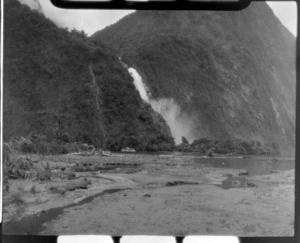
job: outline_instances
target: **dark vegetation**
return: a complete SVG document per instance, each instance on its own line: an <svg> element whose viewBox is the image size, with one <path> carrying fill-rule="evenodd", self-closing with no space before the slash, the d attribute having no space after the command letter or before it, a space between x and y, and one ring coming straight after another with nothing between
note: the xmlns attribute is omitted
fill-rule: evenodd
<svg viewBox="0 0 300 243"><path fill-rule="evenodd" d="M27 6L21 4L15 0L5 0L4 28L4 116L3 121L4 141L8 142L13 137L23 137L22 150L26 153L65 153L69 151L69 147L76 147L76 143L83 143L92 144L98 148L114 150L119 150L125 147L133 147L137 150L171 150L175 145L169 129L160 115L156 113L146 104L141 99L133 84L131 77L121 64L114 50L104 45L88 39L84 32L74 30L70 32L57 26L39 12L30 10ZM96 78L93 83L93 74Z"/></svg>
<svg viewBox="0 0 300 243"><path fill-rule="evenodd" d="M253 141L248 141L240 139L227 140L223 140L209 139L203 138L195 140L190 144L186 138L182 136L182 142L180 145L176 146L176 150L182 152L199 152L203 154L203 155L207 155L211 156L215 154L234 155L232 154L245 155L279 155L280 153L278 143L264 144L259 141L251 140Z"/></svg>
<svg viewBox="0 0 300 243"><path fill-rule="evenodd" d="M184 111L196 121L195 135L212 139L197 140L190 144L186 141L175 149L183 151L188 150L224 152L255 153L259 154L280 152L284 154L293 151L295 128L295 91L294 49L295 39L278 21L267 5L253 5L246 11L235 14L188 11L138 11L128 16L90 38L82 31L72 30L71 32L58 27L40 13L29 9L15 0L5 0L4 28L4 129L3 138L7 142L17 138L18 142L22 141L21 153L58 154L79 151L82 144L86 143L99 148L118 151L125 147L131 147L139 151L171 151L176 148L169 129L162 117L153 111L150 106L142 101L127 70L122 66L118 58L121 53L124 62L136 68L146 81L154 97L173 97ZM234 139L237 137L247 137L250 142ZM258 24L255 20L262 20L262 24ZM267 141L274 141L273 145Z"/></svg>
<svg viewBox="0 0 300 243"><path fill-rule="evenodd" d="M137 11L121 19L117 23L95 33L91 39L113 46L122 56L122 60L130 66L134 67L142 75L154 98L173 98L180 106L183 111L194 120L195 126L194 133L195 137L202 137L233 140L238 137L261 141L265 143L273 141L280 145L281 154L294 155L295 141L295 43L295 37L281 24L267 4L259 2L251 4L246 10L234 12L176 11Z"/></svg>
<svg viewBox="0 0 300 243"><path fill-rule="evenodd" d="M49 161L49 156L47 159L46 155L59 154L69 152L74 152L74 148L81 152L81 156L85 151L87 145L83 144L75 143L73 145L53 142L50 143L46 141L45 136L32 133L26 137L11 138L9 142L3 144L3 186L5 192L9 191L9 179L25 179L33 181L49 181L56 177L71 180L75 178L74 171L79 171L75 168L73 171L71 167L67 169L63 166L50 166ZM30 190L32 194L36 193L37 189L33 185Z"/></svg>
<svg viewBox="0 0 300 243"><path fill-rule="evenodd" d="M30 153L44 152L47 145L43 144L36 140L33 142L27 138L22 137L17 139L15 138L11 139L9 143L3 143L3 187L5 192L9 191L9 179L23 179L36 180L43 181L50 180L52 175L51 169L48 162L40 158L33 157ZM35 193L35 188L32 188L30 192Z"/></svg>

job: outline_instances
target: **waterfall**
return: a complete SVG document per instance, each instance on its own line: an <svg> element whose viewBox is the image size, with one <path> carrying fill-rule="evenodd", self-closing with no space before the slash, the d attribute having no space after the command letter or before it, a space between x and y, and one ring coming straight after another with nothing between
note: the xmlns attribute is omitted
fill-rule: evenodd
<svg viewBox="0 0 300 243"><path fill-rule="evenodd" d="M98 113L100 117L100 127L102 131L102 133L104 140L104 147L103 145L104 149L106 145L106 136L101 119L101 111L99 97L99 86L97 85L95 76L92 69L92 65L89 66L90 73L92 77L92 81L93 89L95 92L96 102L96 106Z"/></svg>
<svg viewBox="0 0 300 243"><path fill-rule="evenodd" d="M139 92L140 95L142 99L148 103L150 103L149 91L145 84L143 82L141 77L134 68L129 68L128 71L129 73L132 77L134 81L134 84L136 88Z"/></svg>
<svg viewBox="0 0 300 243"><path fill-rule="evenodd" d="M126 64L125 65L127 68L129 73L133 79L134 84L140 95L143 100L151 105L152 109L161 114L167 123L169 127L176 144L180 144L182 136L186 137L189 141L193 141L195 138L193 131L194 125L192 119L183 112L181 110L179 105L171 98L165 98L153 99L151 93L149 89L143 81L143 80L139 73L133 68L128 68Z"/></svg>

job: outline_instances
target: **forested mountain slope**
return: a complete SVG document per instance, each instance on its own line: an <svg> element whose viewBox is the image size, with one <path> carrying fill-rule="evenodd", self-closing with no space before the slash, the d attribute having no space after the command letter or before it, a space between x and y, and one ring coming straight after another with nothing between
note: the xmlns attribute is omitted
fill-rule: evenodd
<svg viewBox="0 0 300 243"><path fill-rule="evenodd" d="M202 138L229 139L239 138L279 144L281 154L293 155L295 143L295 43L295 38L280 22L266 3L252 3L247 9L235 12L165 11L137 11L125 17L116 23L94 34L91 38L98 42L110 45L116 49L124 62L133 67L140 73L149 88L154 99L165 98L172 98L180 105L183 115L193 122L192 132L188 139Z"/></svg>
<svg viewBox="0 0 300 243"><path fill-rule="evenodd" d="M54 140L58 142L83 142L110 149L118 150L129 145L139 150L168 149L172 148L174 142L169 129L162 117L142 101L127 70L123 67L114 51L106 46L102 45L96 45L81 32L75 31L69 32L65 29L59 28L39 12L30 10L27 6L21 4L15 0L6 0L4 6L4 141L8 140L14 136L26 136L33 132L46 135L48 140Z"/></svg>

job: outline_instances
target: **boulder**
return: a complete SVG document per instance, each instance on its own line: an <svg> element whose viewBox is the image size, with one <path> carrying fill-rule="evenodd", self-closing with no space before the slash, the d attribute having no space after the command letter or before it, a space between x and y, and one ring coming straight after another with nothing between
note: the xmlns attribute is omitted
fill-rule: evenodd
<svg viewBox="0 0 300 243"><path fill-rule="evenodd" d="M242 172L238 173L238 176L245 176L249 175L249 172L247 171L240 171Z"/></svg>

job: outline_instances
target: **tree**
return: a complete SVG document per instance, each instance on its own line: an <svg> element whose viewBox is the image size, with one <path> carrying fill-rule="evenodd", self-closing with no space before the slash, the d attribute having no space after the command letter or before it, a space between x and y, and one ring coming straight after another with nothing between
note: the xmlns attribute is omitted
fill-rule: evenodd
<svg viewBox="0 0 300 243"><path fill-rule="evenodd" d="M182 138L182 144L189 144L189 142L183 135Z"/></svg>
<svg viewBox="0 0 300 243"><path fill-rule="evenodd" d="M279 149L279 145L277 143L273 142L272 145L273 151L274 149L275 154L279 155L280 153Z"/></svg>

